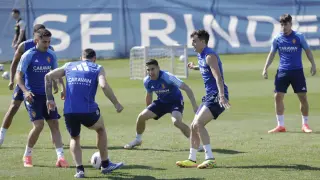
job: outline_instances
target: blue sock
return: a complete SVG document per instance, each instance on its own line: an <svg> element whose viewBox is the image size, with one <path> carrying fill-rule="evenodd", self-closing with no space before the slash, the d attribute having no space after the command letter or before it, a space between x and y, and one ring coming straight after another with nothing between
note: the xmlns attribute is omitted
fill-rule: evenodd
<svg viewBox="0 0 320 180"><path fill-rule="evenodd" d="M102 168L107 168L109 165L109 159L102 161L101 164Z"/></svg>

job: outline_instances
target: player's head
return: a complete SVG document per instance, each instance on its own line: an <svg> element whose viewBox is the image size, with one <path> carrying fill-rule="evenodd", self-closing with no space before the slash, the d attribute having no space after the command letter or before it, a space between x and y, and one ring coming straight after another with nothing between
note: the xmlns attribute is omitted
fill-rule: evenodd
<svg viewBox="0 0 320 180"><path fill-rule="evenodd" d="M290 14L284 14L280 16L280 20L281 28L284 34L288 34L292 31L291 27L292 29L292 18Z"/></svg>
<svg viewBox="0 0 320 180"><path fill-rule="evenodd" d="M210 35L209 34L206 30L202 29L201 30L197 30L191 33L190 37L192 40L192 46L193 46L195 51L199 53L201 53L203 49L207 46L209 39Z"/></svg>
<svg viewBox="0 0 320 180"><path fill-rule="evenodd" d="M17 20L18 18L19 20L20 15L20 11L17 9L12 9L12 13L11 13L13 18Z"/></svg>
<svg viewBox="0 0 320 180"><path fill-rule="evenodd" d="M97 61L96 60L96 52L92 49L88 48L84 50L83 49L82 56L82 60L89 60L93 62Z"/></svg>
<svg viewBox="0 0 320 180"><path fill-rule="evenodd" d="M51 33L49 30L45 29L40 29L34 34L36 43L37 43L37 47L41 50L43 51L47 51L50 45L51 39L52 34Z"/></svg>
<svg viewBox="0 0 320 180"><path fill-rule="evenodd" d="M158 78L160 70L159 64L158 64L157 60L153 59L151 59L147 61L146 64L146 70L151 79L155 80L156 79Z"/></svg>
<svg viewBox="0 0 320 180"><path fill-rule="evenodd" d="M34 36L36 32L41 29L45 29L46 27L42 24L37 24L35 25L34 25L33 30L33 34Z"/></svg>

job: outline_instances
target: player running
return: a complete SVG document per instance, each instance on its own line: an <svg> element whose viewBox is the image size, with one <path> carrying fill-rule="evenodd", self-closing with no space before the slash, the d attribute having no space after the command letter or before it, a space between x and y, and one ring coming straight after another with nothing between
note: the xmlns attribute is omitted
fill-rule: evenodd
<svg viewBox="0 0 320 180"><path fill-rule="evenodd" d="M147 91L146 96L146 102L147 108L145 109L138 115L136 123L136 137L133 141L123 147L126 149L131 149L136 146L140 146L142 143L142 133L144 132L147 120L152 118L156 120L160 119L164 114L170 113L173 124L182 131L182 132L188 139L190 136L190 128L182 120L184 105L183 97L180 89L184 90L188 96L191 102L194 112L196 112L198 107L196 102L192 91L188 85L172 74L164 71L160 70L158 63L155 59L151 59L146 62L147 71L148 75L144 79L144 86ZM152 97L154 91L157 95L158 99L152 102Z"/></svg>
<svg viewBox="0 0 320 180"><path fill-rule="evenodd" d="M8 110L3 119L1 128L0 129L0 146L3 144L5 137L7 131L11 125L13 118L17 112L20 107L21 104L24 99L22 91L18 85L16 85L12 96L12 100ZM23 53L32 48L36 46L36 39L35 41L36 35L35 37L36 32L40 29L45 29L45 26L41 24L36 24L33 29L33 33L34 37L33 39L29 39L21 43L16 51L10 68L10 80L9 85L8 85L10 90L13 90L14 84L14 79L16 72L17 67L21 57ZM59 82L62 89L61 94L62 99L64 97L65 87L62 79L60 79ZM54 86L55 92L56 94L58 91L57 83L54 82ZM53 49L51 46L49 48Z"/></svg>
<svg viewBox="0 0 320 180"><path fill-rule="evenodd" d="M307 133L311 133L312 131L309 127L308 123L309 107L307 97L307 92L306 79L304 75L303 67L302 62L302 49L304 49L307 56L311 64L311 74L313 77L316 73L316 65L311 51L305 39L303 34L292 30L292 18L290 14L285 14L280 17L281 28L282 26L282 32L273 39L273 40L270 52L267 58L262 75L263 75L266 80L268 76L267 68L271 65L277 51L279 52L280 60L279 66L275 78L275 96L274 94L275 102L276 115L277 123L277 127L267 132L269 133L286 132L286 129L284 125L284 105L283 100L289 86L290 84L297 95L299 99L300 103L300 108L302 115L302 131Z"/></svg>
<svg viewBox="0 0 320 180"><path fill-rule="evenodd" d="M210 142L210 138L205 126L208 123L213 119L217 119L220 114L226 109L230 107L228 100L229 99L228 88L224 83L222 63L217 53L207 46L209 39L209 34L204 30L198 30L191 33L192 43L194 49L198 54L198 62L199 66L195 66L192 62L188 64L189 68L192 69L200 70L205 85L206 95L202 99L202 103L199 108L197 112L191 125L191 135L190 142L191 146L188 160L181 161L177 161L176 164L180 167L196 167L200 169L210 168L214 168L216 165L215 159L212 153ZM197 166L196 159L196 153L200 143L201 138L205 152L205 161Z"/></svg>
<svg viewBox="0 0 320 180"><path fill-rule="evenodd" d="M77 178L85 178L83 163L82 165L82 153L80 143L80 136L81 124L97 132L97 146L99 150L102 161L101 168L101 172L105 174L124 166L122 162L118 163L113 163L108 159L107 136L104 124L104 120L100 114L100 110L95 100L98 83L107 98L113 103L116 110L119 113L124 109L118 101L111 88L106 80L104 67L95 63L96 59L96 54L94 50L90 49L85 49L82 54L82 61L67 63L62 67L55 70L47 74L45 78L48 109L55 110L55 104L51 90L52 88L51 82L56 79L66 76L67 81L66 86L66 97L64 105L64 113L66 126L71 136L70 147L71 153L75 162L77 171L74 176Z"/></svg>
<svg viewBox="0 0 320 180"><path fill-rule="evenodd" d="M36 47L32 48L23 54L19 63L17 70L16 80L24 95L26 108L28 112L30 119L33 123L33 127L29 134L26 149L23 158L25 168L26 167L32 167L32 149L36 143L41 132L44 126L44 119L46 120L49 126L56 149L57 157L56 167L68 167L68 163L64 160L63 148L58 120L60 117L56 108L49 112L46 105L45 87L44 76L51 70L57 68L58 65L55 53L49 47L51 39L51 32L45 29L41 29L36 32Z"/></svg>

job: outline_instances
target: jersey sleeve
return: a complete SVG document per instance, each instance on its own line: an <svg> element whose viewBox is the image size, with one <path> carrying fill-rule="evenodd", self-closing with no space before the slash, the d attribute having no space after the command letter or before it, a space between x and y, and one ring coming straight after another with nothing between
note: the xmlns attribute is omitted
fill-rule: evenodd
<svg viewBox="0 0 320 180"><path fill-rule="evenodd" d="M180 88L181 84L182 86L183 81L172 74L168 72L165 72L165 76L163 76L164 80L169 84L175 85L176 87Z"/></svg>
<svg viewBox="0 0 320 180"><path fill-rule="evenodd" d="M58 68L58 60L56 55L52 50L48 50L50 51L50 55L51 53L53 58L52 62L53 64L52 65L52 69L54 69Z"/></svg>
<svg viewBox="0 0 320 180"><path fill-rule="evenodd" d="M32 55L30 51L27 51L27 52L23 54L20 60L18 65L17 70L18 71L25 73L26 73L27 70L29 65L30 65L32 59Z"/></svg>
<svg viewBox="0 0 320 180"><path fill-rule="evenodd" d="M277 41L278 36L277 36L273 38L271 46L271 50L269 51L273 52L276 52L278 50L278 46Z"/></svg>
<svg viewBox="0 0 320 180"><path fill-rule="evenodd" d="M310 48L308 44L305 39L305 36L304 35L300 33L299 35L298 33L298 36L300 40L301 47L305 50L310 49Z"/></svg>
<svg viewBox="0 0 320 180"><path fill-rule="evenodd" d="M147 77L144 79L144 86L146 90L148 93L152 93L152 91L148 86L149 81Z"/></svg>

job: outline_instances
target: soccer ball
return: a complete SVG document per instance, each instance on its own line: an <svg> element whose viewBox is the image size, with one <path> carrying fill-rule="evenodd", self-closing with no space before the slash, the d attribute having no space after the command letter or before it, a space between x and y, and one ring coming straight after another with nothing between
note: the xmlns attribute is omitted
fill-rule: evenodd
<svg viewBox="0 0 320 180"><path fill-rule="evenodd" d="M9 73L10 72L5 71L4 73L3 71L2 78L8 80L10 76Z"/></svg>
<svg viewBox="0 0 320 180"><path fill-rule="evenodd" d="M182 54L179 58L180 61L183 62L185 61L185 56L183 55Z"/></svg>
<svg viewBox="0 0 320 180"><path fill-rule="evenodd" d="M97 169L100 169L101 167L101 160L100 153L99 152L95 152L92 156L90 162L93 167Z"/></svg>

